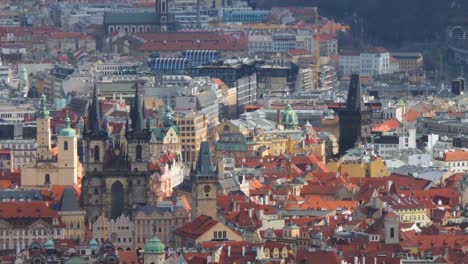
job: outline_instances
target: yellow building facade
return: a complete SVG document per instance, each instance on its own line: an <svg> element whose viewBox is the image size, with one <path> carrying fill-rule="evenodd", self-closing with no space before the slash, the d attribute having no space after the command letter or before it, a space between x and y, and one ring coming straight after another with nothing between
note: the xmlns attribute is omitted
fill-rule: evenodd
<svg viewBox="0 0 468 264"><path fill-rule="evenodd" d="M329 161L326 165L329 170L333 172L338 172L341 174L346 174L350 177L356 177L360 178L367 177L382 177L389 176L390 174L385 164L383 159L381 157L377 157L367 162L361 160L357 161L343 161L343 159L336 161Z"/></svg>
<svg viewBox="0 0 468 264"><path fill-rule="evenodd" d="M21 170L21 179L22 187L27 188L39 188L48 187L52 185L67 185L69 186L78 184L78 178L82 176L83 169L81 164L78 159L78 147L76 130L70 127L70 120L67 116L65 120L65 128L61 130L57 136L57 154L53 152L51 146L51 139L52 133L50 127L50 118L49 113L45 106L46 97L43 95L41 101L41 108L38 113L37 120L37 162L25 165Z"/></svg>
<svg viewBox="0 0 468 264"><path fill-rule="evenodd" d="M180 114L176 117L176 121L179 128L179 135L180 143L182 147L181 151L182 155L182 159L186 162L193 162L197 160L201 142L207 141L208 133L208 121L206 115L196 112L192 112L187 114Z"/></svg>

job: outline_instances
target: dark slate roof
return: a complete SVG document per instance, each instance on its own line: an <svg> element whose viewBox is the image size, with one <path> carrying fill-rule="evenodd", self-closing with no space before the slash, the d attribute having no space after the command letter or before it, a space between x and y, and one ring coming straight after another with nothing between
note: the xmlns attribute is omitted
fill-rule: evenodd
<svg viewBox="0 0 468 264"><path fill-rule="evenodd" d="M144 12L142 13L105 13L104 18L104 24L107 25L120 25L124 24L129 25L129 24L136 25L156 25L158 22L157 14L155 13L148 13Z"/></svg>
<svg viewBox="0 0 468 264"><path fill-rule="evenodd" d="M82 210L79 205L76 194L72 187L69 187L65 188L60 201L58 208L59 211L78 211Z"/></svg>
<svg viewBox="0 0 468 264"><path fill-rule="evenodd" d="M214 170L211 158L211 154L209 146L209 143L206 141L202 142L201 143L200 150L196 167L196 171L197 175L207 176L211 175L216 174Z"/></svg>
<svg viewBox="0 0 468 264"><path fill-rule="evenodd" d="M15 200L20 200L22 199L27 200L38 201L42 201L42 196L40 191L36 190L25 190L7 189L3 189L5 190L0 190L0 200L6 199Z"/></svg>
<svg viewBox="0 0 468 264"><path fill-rule="evenodd" d="M394 135L382 135L384 136L375 137L374 142L374 143L379 144L399 144L399 140L398 136Z"/></svg>

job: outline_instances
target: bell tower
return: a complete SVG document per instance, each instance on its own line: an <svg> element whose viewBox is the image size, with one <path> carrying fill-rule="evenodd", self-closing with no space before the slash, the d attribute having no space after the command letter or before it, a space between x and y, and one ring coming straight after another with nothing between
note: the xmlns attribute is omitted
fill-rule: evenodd
<svg viewBox="0 0 468 264"><path fill-rule="evenodd" d="M39 111L37 113L37 130L36 134L37 144L37 151L38 159L43 160L52 160L51 139L51 119L49 113L49 111L46 106L46 96L42 95L41 99L41 103Z"/></svg>
<svg viewBox="0 0 468 264"><path fill-rule="evenodd" d="M86 130L83 134L86 144L85 161L87 165L87 171L103 171L105 153L106 147L106 143L108 136L102 128L101 115L101 111L99 102L97 94L97 89L95 84L91 105L88 110L88 124Z"/></svg>
<svg viewBox="0 0 468 264"><path fill-rule="evenodd" d="M139 90L138 83L135 83L135 95L131 109L130 113L131 123L131 130L127 132L128 154L128 160L130 164L130 168L131 172L147 172L150 159L150 148L151 132L147 122L145 122L145 107L140 94L139 95Z"/></svg>
<svg viewBox="0 0 468 264"><path fill-rule="evenodd" d="M213 219L217 219L217 203L218 181L218 176L213 166L208 142L204 141L201 144L195 171L191 174L192 182L192 220L203 214L212 217Z"/></svg>

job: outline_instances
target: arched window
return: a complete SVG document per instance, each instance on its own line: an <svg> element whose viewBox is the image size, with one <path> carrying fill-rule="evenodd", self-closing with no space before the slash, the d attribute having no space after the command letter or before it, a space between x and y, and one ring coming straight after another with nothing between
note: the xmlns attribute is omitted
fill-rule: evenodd
<svg viewBox="0 0 468 264"><path fill-rule="evenodd" d="M99 161L100 157L100 151L99 146L95 145L97 146L94 146L94 161Z"/></svg>
<svg viewBox="0 0 468 264"><path fill-rule="evenodd" d="M45 179L44 183L46 184L50 184L50 175L48 174L45 175Z"/></svg>
<svg viewBox="0 0 468 264"><path fill-rule="evenodd" d="M68 150L68 141L64 141L63 146L63 148L64 150Z"/></svg>
<svg viewBox="0 0 468 264"><path fill-rule="evenodd" d="M142 159L142 147L141 145L137 145L136 148L136 160L141 161Z"/></svg>
<svg viewBox="0 0 468 264"><path fill-rule="evenodd" d="M230 129L229 125L225 125L223 129L225 133L226 132L229 132L230 130Z"/></svg>

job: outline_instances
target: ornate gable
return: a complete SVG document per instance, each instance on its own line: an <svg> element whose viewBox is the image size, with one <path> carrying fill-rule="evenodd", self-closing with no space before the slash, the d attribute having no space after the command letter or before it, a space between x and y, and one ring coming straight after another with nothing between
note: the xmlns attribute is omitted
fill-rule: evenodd
<svg viewBox="0 0 468 264"><path fill-rule="evenodd" d="M10 229L12 228L11 224L6 221L2 219L0 219L0 229Z"/></svg>
<svg viewBox="0 0 468 264"><path fill-rule="evenodd" d="M39 219L38 220L32 223L29 227L29 228L34 229L44 229L51 228L51 225L44 221L45 220Z"/></svg>

